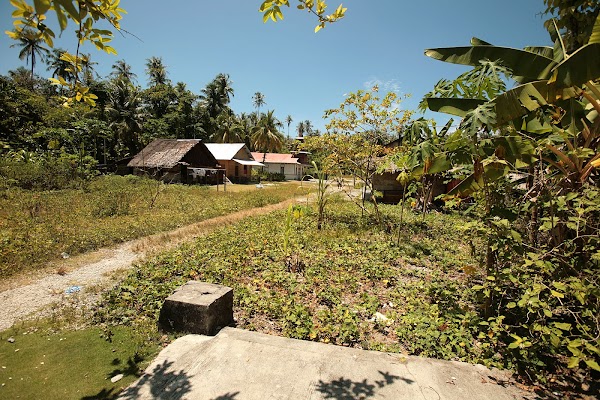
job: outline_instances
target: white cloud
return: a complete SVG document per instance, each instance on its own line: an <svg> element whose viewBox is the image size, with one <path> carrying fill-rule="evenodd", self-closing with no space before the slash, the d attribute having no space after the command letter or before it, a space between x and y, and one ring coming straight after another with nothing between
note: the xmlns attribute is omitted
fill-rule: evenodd
<svg viewBox="0 0 600 400"><path fill-rule="evenodd" d="M383 81L375 77L373 77L366 81L364 84L365 89L370 89L376 85L379 87L380 91L385 93L388 92L396 92L396 93L400 92L400 85L396 79L392 79L387 81Z"/></svg>

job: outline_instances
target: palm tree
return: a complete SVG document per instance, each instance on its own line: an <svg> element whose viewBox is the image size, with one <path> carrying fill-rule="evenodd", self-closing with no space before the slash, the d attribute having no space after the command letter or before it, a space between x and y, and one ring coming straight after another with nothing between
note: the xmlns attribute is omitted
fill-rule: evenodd
<svg viewBox="0 0 600 400"><path fill-rule="evenodd" d="M303 137L303 135L306 131L305 125L305 121L300 121L297 125L296 129L298 134L298 137Z"/></svg>
<svg viewBox="0 0 600 400"><path fill-rule="evenodd" d="M138 135L142 129L142 124L145 118L145 112L142 103L142 97L141 92L138 87L134 86L129 82L122 80L117 80L113 82L110 92L107 110L110 123L109 125L114 131L118 138L127 148L132 155L137 151L140 143Z"/></svg>
<svg viewBox="0 0 600 400"><path fill-rule="evenodd" d="M273 115L274 111L272 110L264 114L253 129L251 140L251 145L255 151L267 152L280 150L283 144L283 136L277 129L282 126L281 122Z"/></svg>
<svg viewBox="0 0 600 400"><path fill-rule="evenodd" d="M68 82L72 81L74 78L72 72L68 70L71 66L70 63L62 59L61 58L65 50L60 48L57 48L48 56L47 61L47 71L52 71L52 77L55 78L61 77Z"/></svg>
<svg viewBox="0 0 600 400"><path fill-rule="evenodd" d="M151 86L155 86L161 84L166 84L170 81L167 77L166 65L164 65L161 57L152 57L147 59L146 66L146 72L149 78L149 82Z"/></svg>
<svg viewBox="0 0 600 400"><path fill-rule="evenodd" d="M86 86L88 86L99 76L95 71L93 66L99 63L91 61L91 54L83 54L79 56L81 69L83 76L82 80Z"/></svg>
<svg viewBox="0 0 600 400"><path fill-rule="evenodd" d="M14 47L19 46L21 49L19 53L19 59L25 59L27 63L31 57L31 76L34 77L34 70L36 63L36 55L42 62L50 53L50 51L42 45L43 41L40 35L33 30L28 28L15 31L18 35L17 42L9 47Z"/></svg>
<svg viewBox="0 0 600 400"><path fill-rule="evenodd" d="M289 141L289 129L290 125L293 121L292 116L290 115L288 115L285 120L285 121L287 125L287 138Z"/></svg>
<svg viewBox="0 0 600 400"><path fill-rule="evenodd" d="M234 97L234 90L232 87L232 82L228 74L219 73L211 83L215 85L220 96L223 104L227 105L230 103L231 97Z"/></svg>
<svg viewBox="0 0 600 400"><path fill-rule="evenodd" d="M237 143L241 141L242 127L239 123L235 115L227 112L224 112L217 117L217 131L211 139L215 142L220 143Z"/></svg>
<svg viewBox="0 0 600 400"><path fill-rule="evenodd" d="M205 88L201 90L200 99L206 111L211 118L215 118L225 110L228 106L223 102L223 98L219 92L219 88L211 82Z"/></svg>
<svg viewBox="0 0 600 400"><path fill-rule="evenodd" d="M312 124L310 120L305 120L304 123L304 133L306 133L306 135L311 135L313 130Z"/></svg>
<svg viewBox="0 0 600 400"><path fill-rule="evenodd" d="M116 79L122 79L132 83L136 80L137 75L131 71L131 65L127 64L125 60L117 60L112 66L113 71L109 74Z"/></svg>
<svg viewBox="0 0 600 400"><path fill-rule="evenodd" d="M260 112L260 107L266 104L265 100L265 96L260 92L256 92L253 96L253 104L257 109L257 116L259 121L261 119Z"/></svg>

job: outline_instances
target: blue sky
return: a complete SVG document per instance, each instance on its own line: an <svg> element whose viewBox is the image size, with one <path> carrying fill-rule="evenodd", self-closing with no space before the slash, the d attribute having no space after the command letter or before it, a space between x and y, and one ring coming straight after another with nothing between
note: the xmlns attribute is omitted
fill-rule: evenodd
<svg viewBox="0 0 600 400"><path fill-rule="evenodd" d="M310 15L296 9L293 0L291 9L284 9L285 18L283 22L263 24L259 8L261 0L198 1L170 0L122 0L121 5L128 13L122 21L122 27L139 37L116 34L113 44L119 55L109 55L88 47L83 50L92 53L92 59L100 64L95 69L103 77L110 73L110 67L117 59L125 59L132 67L141 85L146 86L145 60L152 56L161 56L168 69L169 78L174 82L183 81L196 94L220 72L230 74L235 92L231 106L236 113L253 111L252 96L258 90L265 95L267 109L275 109L277 117L283 120L289 113L294 119L292 127L301 120L310 119L317 128L324 129L323 110L339 106L346 93L366 88L371 82L380 82L380 86L413 96L403 102L403 108L415 109L420 99L440 78L453 78L467 69L430 59L422 54L426 48L468 45L471 37L475 36L497 45L513 47L550 44L548 35L543 27L543 0L440 0L418 1L386 0L347 0L343 2L348 9L346 18L315 34L316 21ZM18 50L9 47L13 42L3 33L0 39L0 75L26 64L18 58ZM7 0L0 1L1 32L12 28L11 7ZM71 25L55 45L72 50L76 47ZM36 69L41 76L49 76L43 65ZM339 2L328 0L331 8L336 8Z"/></svg>

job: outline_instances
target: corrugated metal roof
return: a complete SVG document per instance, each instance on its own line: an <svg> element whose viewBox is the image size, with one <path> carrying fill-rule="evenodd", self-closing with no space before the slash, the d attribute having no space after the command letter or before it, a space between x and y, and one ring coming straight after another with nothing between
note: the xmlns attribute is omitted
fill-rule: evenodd
<svg viewBox="0 0 600 400"><path fill-rule="evenodd" d="M186 154L195 146L202 141L199 139L156 139L148 145L128 163L128 167L149 168L172 168L179 163Z"/></svg>
<svg viewBox="0 0 600 400"><path fill-rule="evenodd" d="M233 161L239 164L243 165L258 166L262 167L265 165L257 161L251 160L245 160L237 159L233 159Z"/></svg>
<svg viewBox="0 0 600 400"><path fill-rule="evenodd" d="M205 144L209 150L217 160L232 160L241 149L245 147L245 143L205 143Z"/></svg>
<svg viewBox="0 0 600 400"><path fill-rule="evenodd" d="M265 153L255 152L251 152L254 159L260 162L267 163L292 164L300 164L299 160L291 154L283 153L266 153L265 157Z"/></svg>

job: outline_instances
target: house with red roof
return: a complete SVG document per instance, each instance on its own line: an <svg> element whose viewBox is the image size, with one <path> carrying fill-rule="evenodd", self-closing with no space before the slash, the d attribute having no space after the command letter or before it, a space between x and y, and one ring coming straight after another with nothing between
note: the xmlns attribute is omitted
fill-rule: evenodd
<svg viewBox="0 0 600 400"><path fill-rule="evenodd" d="M300 158L296 155L287 153L270 153L252 152L253 158L264 165L264 171L269 173L280 174L284 175L286 180L300 180L307 174L308 170L311 166L305 163L302 163Z"/></svg>

